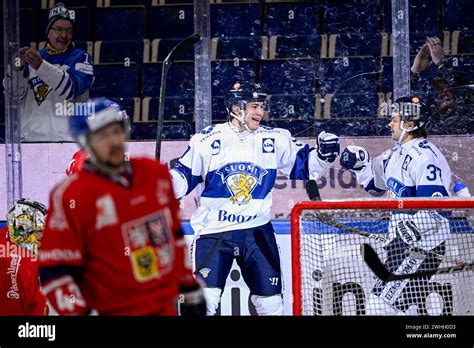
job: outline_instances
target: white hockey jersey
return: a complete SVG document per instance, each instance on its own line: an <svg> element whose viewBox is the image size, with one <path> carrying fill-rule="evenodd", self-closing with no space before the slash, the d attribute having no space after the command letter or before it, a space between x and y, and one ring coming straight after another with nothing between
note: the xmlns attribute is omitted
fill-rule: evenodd
<svg viewBox="0 0 474 348"><path fill-rule="evenodd" d="M277 171L292 179L317 179L328 164L318 158L317 151L312 151L309 145L301 143L292 137L289 131L277 128L260 127L254 132L246 131L239 133L235 127L229 123L208 127L191 138L188 148L171 172L175 193L178 198L190 193L199 183L204 182L204 188L201 195L200 206L192 215L191 226L196 234L208 234L249 228L262 225L270 221L271 215L272 195L271 191L276 179Z"/></svg>
<svg viewBox="0 0 474 348"><path fill-rule="evenodd" d="M388 191L392 198L439 197L450 196L449 189L451 178L451 170L444 156L436 146L424 138L416 138L386 151L371 161L371 164L356 174L359 183L363 185L366 190ZM401 213L392 214L389 226L389 232L387 243L395 237L395 228L401 220L409 220L415 222L422 234L422 238L413 244L417 247L428 250L434 248L446 239L449 233L449 220L434 211L421 210L417 212Z"/></svg>
<svg viewBox="0 0 474 348"><path fill-rule="evenodd" d="M401 145L398 145L393 148L386 151L371 161L371 165L356 173L358 181L367 191L372 190L383 191L388 190L391 196L395 198L402 197L437 197L450 196L449 187L451 179L451 170L444 156L436 146L427 140L422 138L415 138Z"/></svg>

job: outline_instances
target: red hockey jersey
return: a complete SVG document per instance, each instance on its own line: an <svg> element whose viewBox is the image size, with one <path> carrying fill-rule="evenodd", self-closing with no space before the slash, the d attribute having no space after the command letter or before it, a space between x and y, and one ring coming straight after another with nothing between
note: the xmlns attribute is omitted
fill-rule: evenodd
<svg viewBox="0 0 474 348"><path fill-rule="evenodd" d="M7 236L7 227L0 228L0 315L48 315L48 309L45 298L40 290L40 285L37 261L30 252L17 246L9 241Z"/></svg>
<svg viewBox="0 0 474 348"><path fill-rule="evenodd" d="M85 169L69 177L52 190L40 254L40 267L69 266L78 266L81 273L80 279L76 281L88 306L95 309L102 315L167 315L176 313L172 303L178 297L180 277L189 277L191 270L184 265L184 244L178 212L178 203L174 197L172 185L167 167L152 159L139 158L130 160L130 182L126 186L119 180Z"/></svg>

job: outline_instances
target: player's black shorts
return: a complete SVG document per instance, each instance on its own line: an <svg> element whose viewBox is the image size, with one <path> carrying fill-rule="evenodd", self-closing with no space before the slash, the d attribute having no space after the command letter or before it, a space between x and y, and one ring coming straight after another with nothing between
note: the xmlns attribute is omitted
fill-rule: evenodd
<svg viewBox="0 0 474 348"><path fill-rule="evenodd" d="M252 228L200 236L196 241L195 250L195 256L196 274L202 278L208 287L217 287L223 289L235 258L241 270L243 278L250 290L251 294L263 296L270 296L282 293L280 261L279 253L272 224L270 222L262 226ZM215 247L222 235L224 236L210 258L207 257Z"/></svg>

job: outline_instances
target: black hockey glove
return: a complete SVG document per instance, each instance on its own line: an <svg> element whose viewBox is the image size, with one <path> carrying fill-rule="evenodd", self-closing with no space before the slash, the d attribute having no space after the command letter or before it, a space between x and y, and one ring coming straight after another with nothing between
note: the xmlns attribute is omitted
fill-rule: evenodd
<svg viewBox="0 0 474 348"><path fill-rule="evenodd" d="M206 316L206 301L205 301L203 288L200 283L196 283L193 285L180 288L180 297L179 299L181 316L188 317L201 317Z"/></svg>

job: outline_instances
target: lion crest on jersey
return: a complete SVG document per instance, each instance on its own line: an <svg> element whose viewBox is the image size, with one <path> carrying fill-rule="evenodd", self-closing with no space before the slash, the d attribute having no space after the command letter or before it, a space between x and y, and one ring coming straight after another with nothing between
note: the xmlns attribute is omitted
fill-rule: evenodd
<svg viewBox="0 0 474 348"><path fill-rule="evenodd" d="M35 99L38 105L41 105L46 99L50 91L50 89L48 85L43 82L40 78L36 76L30 80L29 81L34 93Z"/></svg>
<svg viewBox="0 0 474 348"><path fill-rule="evenodd" d="M252 193L262 182L263 177L269 172L261 167L252 163L230 163L216 171L217 174L221 176L222 183L225 184L231 195L230 199L232 203L236 203L240 205L246 204L250 202L252 198Z"/></svg>

